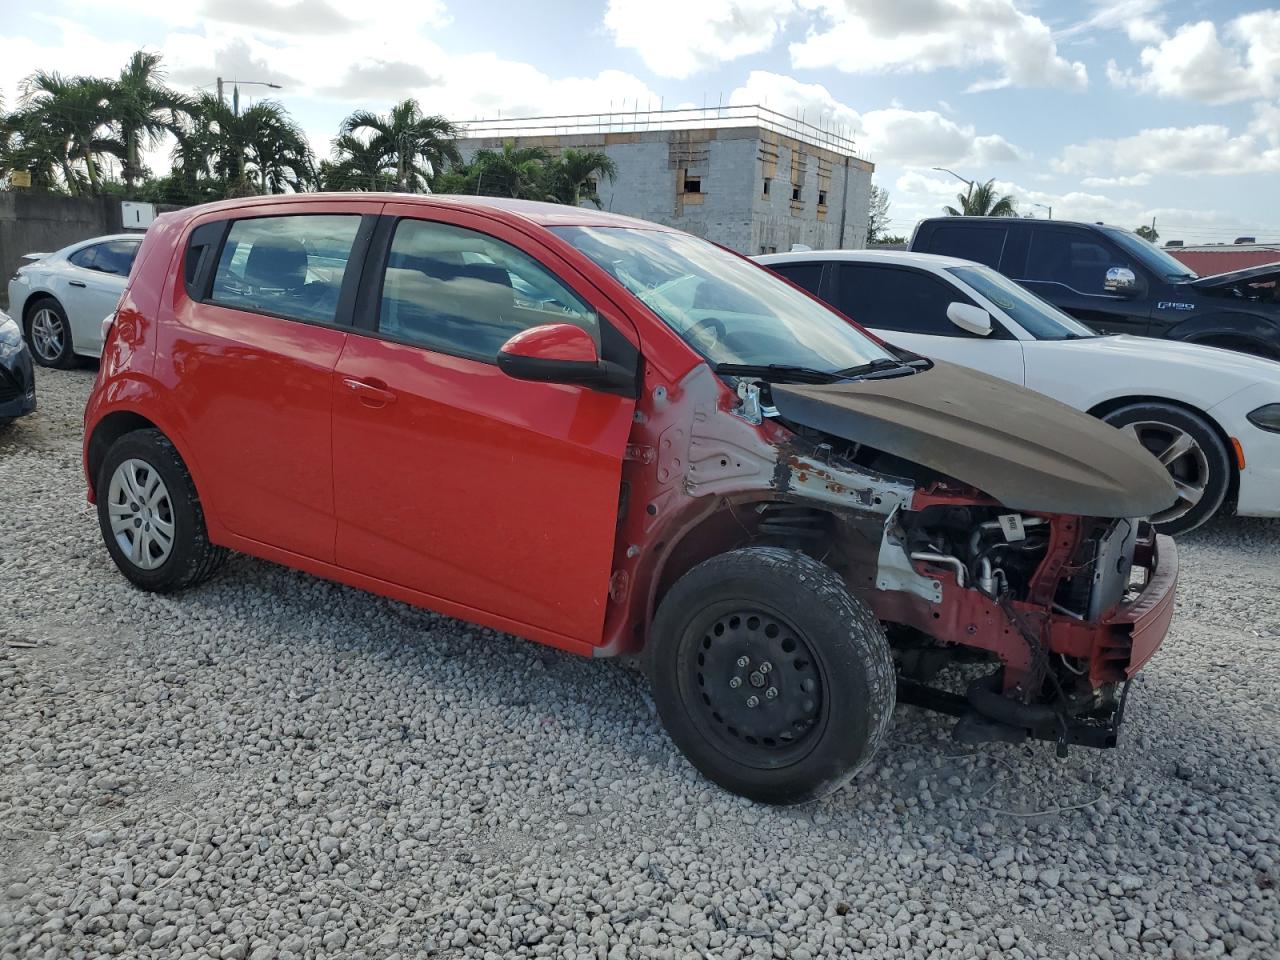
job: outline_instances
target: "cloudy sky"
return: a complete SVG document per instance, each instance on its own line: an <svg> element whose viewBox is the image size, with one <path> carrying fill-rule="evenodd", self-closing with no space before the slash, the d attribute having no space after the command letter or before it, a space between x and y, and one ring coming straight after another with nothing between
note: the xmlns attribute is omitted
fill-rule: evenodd
<svg viewBox="0 0 1280 960"><path fill-rule="evenodd" d="M325 155L340 118L357 106L383 109L404 95L457 120L683 105L751 102L846 130L877 166L876 181L891 193L891 227L905 234L920 216L936 213L963 186L932 167L947 166L968 178L993 178L1028 211L1062 218L1101 219L1131 227L1154 219L1163 239L1223 241L1245 233L1280 239L1280 10L1229 0L546 0L540 3L452 0L45 0L0 24L0 90L7 106L17 102L21 78L35 68L112 75L139 46L163 53L172 85L211 87L217 75L280 83L277 94Z"/></svg>

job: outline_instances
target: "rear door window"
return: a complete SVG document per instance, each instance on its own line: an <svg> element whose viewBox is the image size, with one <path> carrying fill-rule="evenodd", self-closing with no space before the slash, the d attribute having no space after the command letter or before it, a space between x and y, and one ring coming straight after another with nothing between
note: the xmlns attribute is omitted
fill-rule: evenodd
<svg viewBox="0 0 1280 960"><path fill-rule="evenodd" d="M339 297L350 255L361 221L360 215L303 215L256 218L236 221L230 227L215 269L209 301L225 306L292 319L322 323L335 323Z"/></svg>
<svg viewBox="0 0 1280 960"><path fill-rule="evenodd" d="M570 323L586 329L599 343L599 319L595 312L548 269L517 248L478 231L430 221L404 219L397 225L387 260L378 315L378 334L437 352L493 363L503 342L524 329L551 323Z"/></svg>
<svg viewBox="0 0 1280 960"><path fill-rule="evenodd" d="M836 298L839 309L864 326L879 329L929 335L955 337L973 337L954 325L947 317L948 306L953 302L972 304L972 299L958 289L931 274L908 268L843 262L836 264Z"/></svg>
<svg viewBox="0 0 1280 960"><path fill-rule="evenodd" d="M799 286L815 296L820 296L824 263L778 263L768 265L767 268Z"/></svg>
<svg viewBox="0 0 1280 960"><path fill-rule="evenodd" d="M1063 284L1081 293L1101 295L1107 292L1104 287L1107 270L1112 267L1132 267L1132 259L1086 231L1085 230L1037 230L1032 233L1024 280L1045 281Z"/></svg>
<svg viewBox="0 0 1280 960"><path fill-rule="evenodd" d="M933 227L926 244L926 252L979 262L998 270L1009 228L961 223L953 224L941 223Z"/></svg>
<svg viewBox="0 0 1280 960"><path fill-rule="evenodd" d="M124 240L113 240L97 245L96 261L93 268L103 272L124 277L129 274L140 245L140 241Z"/></svg>

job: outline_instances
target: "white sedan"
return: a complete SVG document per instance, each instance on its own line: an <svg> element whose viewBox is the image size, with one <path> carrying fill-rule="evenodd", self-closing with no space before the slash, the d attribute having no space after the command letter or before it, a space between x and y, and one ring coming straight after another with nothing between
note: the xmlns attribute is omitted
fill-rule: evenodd
<svg viewBox="0 0 1280 960"><path fill-rule="evenodd" d="M1212 347L1126 335L1102 336L993 270L969 261L932 255L886 251L815 251L756 257L758 261L842 311L888 341L921 355L959 363L1023 385L1094 415L1130 433L1166 465L1181 496L1175 504L1152 519L1164 533L1182 533L1203 524L1233 498L1237 515L1280 517L1280 363Z"/></svg>
<svg viewBox="0 0 1280 960"><path fill-rule="evenodd" d="M101 355L103 318L113 313L124 288L142 238L141 234L121 234L96 238L70 245L52 254L28 254L9 283L9 312L20 324L37 364L48 367L68 367L74 364L76 354L95 358Z"/></svg>

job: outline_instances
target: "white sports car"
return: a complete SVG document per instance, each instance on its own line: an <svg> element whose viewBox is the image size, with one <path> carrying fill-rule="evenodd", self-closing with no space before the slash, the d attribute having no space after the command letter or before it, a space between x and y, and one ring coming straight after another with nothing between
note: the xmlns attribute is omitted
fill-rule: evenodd
<svg viewBox="0 0 1280 960"><path fill-rule="evenodd" d="M1280 363L1218 348L1126 335L1102 336L987 266L949 257L888 251L814 251L756 257L759 262L824 300L890 342L921 355L956 362L1023 385L1092 414L1130 433L1166 465L1180 494L1178 502L1152 519L1164 533L1182 533L1201 525L1232 500L1239 516L1280 517Z"/></svg>
<svg viewBox="0 0 1280 960"><path fill-rule="evenodd" d="M103 318L113 313L124 288L142 238L142 234L122 234L95 238L70 245L50 254L28 254L9 283L9 313L20 324L36 363L48 367L70 367L77 355L97 357L102 353Z"/></svg>

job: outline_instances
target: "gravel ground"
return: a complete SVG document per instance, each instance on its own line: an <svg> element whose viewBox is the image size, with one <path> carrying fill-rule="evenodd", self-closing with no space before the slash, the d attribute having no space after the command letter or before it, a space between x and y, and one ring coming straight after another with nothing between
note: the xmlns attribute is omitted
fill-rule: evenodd
<svg viewBox="0 0 1280 960"><path fill-rule="evenodd" d="M1184 539L1181 595L1173 635L1134 688L1122 747L1055 760L1051 745L957 747L945 721L902 706L879 759L845 791L814 806L770 810L710 787L677 754L656 720L643 676L621 664L574 657L238 556L208 586L167 599L132 590L111 566L84 498L79 463L81 413L93 373L40 371L40 412L0 434L0 957L350 957L948 957L1280 957L1280 657L1280 523L1233 521Z"/></svg>

